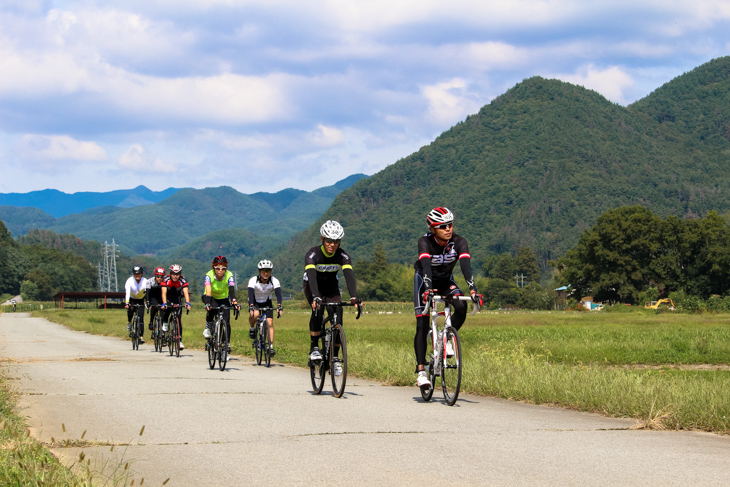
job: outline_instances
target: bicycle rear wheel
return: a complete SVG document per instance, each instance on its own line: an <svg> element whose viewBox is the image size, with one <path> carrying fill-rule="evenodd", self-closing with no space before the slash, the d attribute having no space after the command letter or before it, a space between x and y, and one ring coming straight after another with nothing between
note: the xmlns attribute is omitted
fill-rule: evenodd
<svg viewBox="0 0 730 487"><path fill-rule="evenodd" d="M427 336L427 352L426 352L429 356L429 362L426 368L429 379L431 383L429 387L421 387L420 390L424 401L429 401L432 397L434 391L435 385L435 374L433 344L432 336L432 332L430 330Z"/></svg>
<svg viewBox="0 0 730 487"><path fill-rule="evenodd" d="M462 362L460 340L457 332L455 328L450 327L445 330L447 343L451 344L454 352L453 356L444 355L441 373L442 377L442 387L445 400L448 405L453 406L458 398L460 387L462 372Z"/></svg>
<svg viewBox="0 0 730 487"><path fill-rule="evenodd" d="M137 310L133 321L132 340L132 344L133 350L139 350L139 344L140 332L139 334L140 326L140 320L139 315Z"/></svg>
<svg viewBox="0 0 730 487"><path fill-rule="evenodd" d="M225 323L221 323L221 341L219 347L219 367L220 371L224 371L225 369L228 357L227 346L229 340L227 335Z"/></svg>
<svg viewBox="0 0 730 487"><path fill-rule="evenodd" d="M162 327L162 319L159 312L155 317L153 325L154 343L156 352L161 352L164 345L163 339L162 338L163 334Z"/></svg>
<svg viewBox="0 0 730 487"><path fill-rule="evenodd" d="M347 372L347 351L344 331L342 325L338 324L333 327L332 336L330 343L330 352L329 354L331 362L330 372L331 376L334 395L339 398L343 395L345 388ZM336 343L339 343L339 353L336 357L335 352Z"/></svg>
<svg viewBox="0 0 730 487"><path fill-rule="evenodd" d="M264 331L263 333L264 337L262 344L263 343L265 363L266 367L270 367L271 359L271 353L270 351L271 347L271 343L269 326L266 320L263 327Z"/></svg>
<svg viewBox="0 0 730 487"><path fill-rule="evenodd" d="M262 328L261 324L258 320L255 326L255 335L254 344L256 360L257 365L261 365L262 360L263 356L263 348L264 344Z"/></svg>

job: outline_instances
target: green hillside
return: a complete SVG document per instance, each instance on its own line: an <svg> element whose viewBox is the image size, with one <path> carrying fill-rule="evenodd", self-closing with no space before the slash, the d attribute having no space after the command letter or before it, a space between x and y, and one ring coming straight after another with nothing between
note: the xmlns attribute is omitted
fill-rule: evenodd
<svg viewBox="0 0 730 487"><path fill-rule="evenodd" d="M448 206L456 214L456 232L468 237L474 263L488 256L528 247L535 251L545 276L550 272L547 263L575 246L581 233L595 223L597 217L610 208L640 203L662 217L672 214L681 217L704 216L710 209L725 213L730 209L728 118L730 111L730 56L713 61L675 79L636 104L625 107L610 102L597 93L572 84L536 77L525 80L470 117L443 133L434 142L337 195L330 209L316 224L290 241L277 256L281 276L294 289L300 286L302 259L306 249L317 242L317 227L326 218L338 219L347 231L342 245L357 260L371 258L376 244L381 242L389 261L407 263L415 261L415 240L426 231L424 214L434 206Z"/></svg>
<svg viewBox="0 0 730 487"><path fill-rule="evenodd" d="M116 241L123 252L129 255L141 254L165 256L194 239L219 230L243 228L251 230L262 240L260 248L267 249L279 244L298 232L305 229L328 209L336 194L365 176L357 173L333 185L310 192L288 188L273 194L262 192L251 195L242 194L230 187L207 188L199 190L189 188L180 190L159 203L127 208L116 206L104 206L56 219L36 208L0 207L0 218L14 235L22 235L33 229L47 229L59 234L72 234L85 240Z"/></svg>

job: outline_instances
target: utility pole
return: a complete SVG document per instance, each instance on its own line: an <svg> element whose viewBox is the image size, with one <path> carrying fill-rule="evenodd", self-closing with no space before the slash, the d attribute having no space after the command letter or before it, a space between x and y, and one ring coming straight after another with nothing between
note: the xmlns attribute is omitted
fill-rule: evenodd
<svg viewBox="0 0 730 487"><path fill-rule="evenodd" d="M516 285L519 287L524 288L524 275L523 273L521 274L517 274L515 275L516 279Z"/></svg>

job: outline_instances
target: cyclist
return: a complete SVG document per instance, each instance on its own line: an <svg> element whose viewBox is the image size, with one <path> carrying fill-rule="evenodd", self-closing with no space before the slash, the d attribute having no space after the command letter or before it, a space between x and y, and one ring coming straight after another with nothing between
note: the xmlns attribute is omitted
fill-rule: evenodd
<svg viewBox="0 0 730 487"><path fill-rule="evenodd" d="M146 285L147 279L143 277L143 268L137 265L133 267L132 274L125 283L125 309L127 309L128 323L127 330L131 332L132 323L135 310L131 305L143 305L135 309L141 318L143 324L144 312L144 299L146 292ZM143 345L143 326L138 330L139 336L139 343Z"/></svg>
<svg viewBox="0 0 730 487"><path fill-rule="evenodd" d="M148 279L146 285L146 303L147 307L150 311L150 316L149 329L153 331L154 324L154 320L158 312L157 306L161 305L164 301L162 299L162 283L165 277L165 269L161 267L156 267L154 273L154 279Z"/></svg>
<svg viewBox="0 0 730 487"><path fill-rule="evenodd" d="M15 299L13 299L11 301L13 313L14 312L16 311L17 304Z"/></svg>
<svg viewBox="0 0 730 487"><path fill-rule="evenodd" d="M458 259L464 277L469 287L472 300L481 305L482 297L477 291L471 269L467 240L453 232L454 215L448 208L440 207L430 210L426 219L430 231L418 240L418 259L415 264L414 289L414 307L416 318L416 333L414 339L414 347L417 364L417 386L428 388L431 384L425 371L427 342L427 337L430 327L430 318L426 310L427 297L435 294L450 297L464 295L454 280L452 273ZM452 324L458 331L466 320L467 306L465 301L455 300L451 303L454 309ZM454 354L447 347L447 354Z"/></svg>
<svg viewBox="0 0 730 487"><path fill-rule="evenodd" d="M272 274L273 265L271 261L267 260L261 260L258 264L258 275L254 276L249 280L248 287L249 319L250 328L249 335L250 339L255 339L255 326L259 316L260 312L258 308L268 307L273 309L272 296L275 295L277 300L277 313L280 318L283 312L282 303L282 295L279 281ZM273 310L266 311L271 342L270 353L271 357L275 355L275 350L273 345L274 339Z"/></svg>
<svg viewBox="0 0 730 487"><path fill-rule="evenodd" d="M350 256L340 248L340 243L344 233L344 229L338 222L329 220L320 227L320 237L322 244L311 248L305 256L305 269L309 291L312 297L311 303L312 311L310 319L310 361L321 361L322 357L319 348L319 338L321 334L324 315L324 308L321 304L323 300L330 302L341 302L337 274L339 270L343 272L352 304L360 306L360 302L356 296L356 284ZM341 308L337 308L333 311L338 313L338 322L342 323ZM337 361L335 375L341 375L341 364Z"/></svg>
<svg viewBox="0 0 730 487"><path fill-rule="evenodd" d="M204 281L205 291L203 298L207 312L206 315L206 326L203 335L206 339L210 338L216 312L210 307L218 307L222 305L229 307L233 306L238 310L240 310L235 294L235 282L233 274L227 270L228 262L226 256L216 256L212 262L212 269L206 273ZM226 326L227 336L229 340L231 336L230 317L230 309L224 310L224 319ZM231 351L229 343L225 343L226 350L229 354Z"/></svg>
<svg viewBox="0 0 730 487"><path fill-rule="evenodd" d="M181 274L182 268L180 265L174 264L170 266L170 274L164 278L161 284L162 303L162 309L164 310L163 319L163 330L167 331L169 318L173 308L167 306L167 304L176 305L182 305L182 298L188 311L191 309L189 290L189 285L187 281ZM183 330L182 321L182 315L180 315L179 331L180 335L179 347L181 351L185 348L182 341Z"/></svg>

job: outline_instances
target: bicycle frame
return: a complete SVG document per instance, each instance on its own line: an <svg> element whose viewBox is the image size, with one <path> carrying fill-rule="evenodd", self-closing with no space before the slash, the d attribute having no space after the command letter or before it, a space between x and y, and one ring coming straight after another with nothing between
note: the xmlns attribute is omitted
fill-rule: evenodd
<svg viewBox="0 0 730 487"><path fill-rule="evenodd" d="M129 307L134 308L133 315L132 326L129 335L132 341L133 350L139 350L139 339L143 333L144 327L144 311L140 312L140 308L146 308L146 306L142 304L130 304Z"/></svg>
<svg viewBox="0 0 730 487"><path fill-rule="evenodd" d="M221 338L224 333L222 329L225 325L224 312L227 309L233 310L236 321L239 315L239 309L234 306L227 306L223 305L216 307L210 307L209 309L217 312L214 319L215 327L212 335L206 344L206 350L208 351L209 365L211 369L215 368L215 362L218 360L220 370L223 371L227 362L228 357L224 342ZM227 340L230 341L230 336Z"/></svg>
<svg viewBox="0 0 730 487"><path fill-rule="evenodd" d="M256 337L253 342L253 346L255 350L256 361L259 366L263 358L267 367L270 367L271 356L269 346L266 344L271 344L270 337L270 331L268 323L267 312L275 309L267 306L268 307L254 307L259 313L255 326L256 332Z"/></svg>

